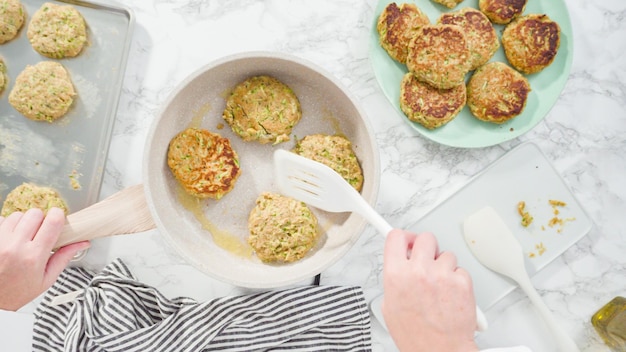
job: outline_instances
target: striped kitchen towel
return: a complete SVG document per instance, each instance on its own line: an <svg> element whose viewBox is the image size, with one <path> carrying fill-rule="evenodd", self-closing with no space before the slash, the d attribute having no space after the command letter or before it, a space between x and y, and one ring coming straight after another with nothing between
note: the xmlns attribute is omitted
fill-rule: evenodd
<svg viewBox="0 0 626 352"><path fill-rule="evenodd" d="M325 286L308 286L241 296L224 297L201 303L186 297L168 299L154 288L138 282L123 262L118 258L97 274L81 268L69 268L64 271L55 284L45 295L36 309L33 336L33 351L125 351L211 351L216 350L239 351L362 351L371 350L370 316L362 290L357 287Z"/></svg>

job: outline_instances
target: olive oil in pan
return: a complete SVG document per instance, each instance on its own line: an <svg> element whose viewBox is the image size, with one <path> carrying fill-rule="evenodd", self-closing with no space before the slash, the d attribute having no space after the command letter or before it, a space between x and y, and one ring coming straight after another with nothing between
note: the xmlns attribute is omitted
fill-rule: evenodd
<svg viewBox="0 0 626 352"><path fill-rule="evenodd" d="M206 104L201 105L198 109L193 111L192 118L188 126L190 128L202 128L201 126L205 116L208 116L208 114L211 110L211 105L208 103L204 103Z"/></svg>
<svg viewBox="0 0 626 352"><path fill-rule="evenodd" d="M187 194L181 187L177 187L178 199L181 205L186 209L191 212L200 223L203 229L207 230L212 237L216 245L225 250L240 257L248 258L252 258L253 250L248 244L236 236L226 231L221 230L207 218L202 210L202 205L201 200Z"/></svg>

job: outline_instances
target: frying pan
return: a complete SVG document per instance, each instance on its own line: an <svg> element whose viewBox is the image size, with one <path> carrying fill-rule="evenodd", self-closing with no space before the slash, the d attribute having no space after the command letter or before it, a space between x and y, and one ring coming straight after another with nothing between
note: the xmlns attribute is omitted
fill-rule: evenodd
<svg viewBox="0 0 626 352"><path fill-rule="evenodd" d="M296 140L315 133L344 135L351 141L364 173L363 197L371 204L375 203L380 178L379 155L369 123L357 102L342 84L325 71L311 63L291 55L267 52L249 52L225 57L198 69L175 88L152 125L147 137L143 162L143 184L126 189L96 205L98 211L90 213L90 208L68 216L68 224L58 244L64 244L88 238L143 231L155 226L173 248L194 267L216 279L238 286L252 288L274 288L297 283L314 276L326 269L348 252L365 228L366 222L356 214L334 214L312 209L317 217L321 230L320 240L306 257L296 262L287 264L267 264L260 261L246 244L248 215L254 206L256 198L263 192L279 192L272 175L272 154L277 148L292 150ZM231 130L221 117L228 94L233 87L245 79L257 75L271 75L292 88L301 103L303 116L292 132L290 141L274 145L245 142ZM227 137L238 154L242 172L232 191L219 200L199 200L186 195L167 166L166 158L169 142L177 133L189 127L199 127ZM103 220L108 212L119 214L118 227L111 231L108 226L97 227L90 223L95 213Z"/></svg>

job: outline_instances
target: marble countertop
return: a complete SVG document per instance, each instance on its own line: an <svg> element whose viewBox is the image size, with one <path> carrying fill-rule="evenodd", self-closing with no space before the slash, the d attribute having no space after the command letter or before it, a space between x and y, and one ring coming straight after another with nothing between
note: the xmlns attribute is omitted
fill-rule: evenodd
<svg viewBox="0 0 626 352"><path fill-rule="evenodd" d="M518 138L492 147L473 149L450 148L427 140L410 127L387 100L378 85L369 58L369 35L376 16L376 1L326 0L243 0L239 1L129 0L124 3L134 12L136 23L104 177L101 199L129 186L142 182L142 162L146 135L163 102L181 81L201 66L229 54L255 50L283 52L304 58L324 68L341 81L359 100L373 127L380 150L382 174L376 209L396 227L407 227L465 184L471 177L513 148L528 141L538 144L593 220L594 226L588 234L533 278L533 283L550 309L583 351L608 351L589 322L593 313L613 297L626 294L626 182L626 18L626 2L615 0L566 0L573 27L574 58L568 82L556 104L536 127ZM125 261L141 281L159 288L167 297L186 296L201 300L248 291L212 279L186 263L161 237L157 230L94 241L88 254L79 264L96 270L118 257ZM550 351L554 349L549 335L525 295L518 288L486 312L491 328L476 338L481 348L525 344L537 351ZM382 294L382 252L384 239L368 226L360 239L345 257L322 273L322 284L362 285L368 301ZM390 351L395 349L386 331L373 319L373 346L375 351Z"/></svg>

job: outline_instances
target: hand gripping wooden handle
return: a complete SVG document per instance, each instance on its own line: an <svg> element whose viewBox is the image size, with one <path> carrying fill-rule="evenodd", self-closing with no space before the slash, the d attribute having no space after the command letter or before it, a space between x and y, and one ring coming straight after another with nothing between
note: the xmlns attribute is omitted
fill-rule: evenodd
<svg viewBox="0 0 626 352"><path fill-rule="evenodd" d="M122 190L103 200L88 207L67 216L67 222L55 246L57 248L72 243L109 236L142 232L156 228L148 208L142 183Z"/></svg>

